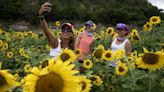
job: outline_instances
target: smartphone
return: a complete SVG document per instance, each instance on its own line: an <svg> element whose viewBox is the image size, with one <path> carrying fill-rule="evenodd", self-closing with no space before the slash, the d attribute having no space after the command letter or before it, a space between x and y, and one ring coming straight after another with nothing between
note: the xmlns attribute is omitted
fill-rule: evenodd
<svg viewBox="0 0 164 92"><path fill-rule="evenodd" d="M46 1L46 3L48 3L47 7L52 7L52 4L50 0ZM43 14L44 16L49 14L49 11L45 11Z"/></svg>

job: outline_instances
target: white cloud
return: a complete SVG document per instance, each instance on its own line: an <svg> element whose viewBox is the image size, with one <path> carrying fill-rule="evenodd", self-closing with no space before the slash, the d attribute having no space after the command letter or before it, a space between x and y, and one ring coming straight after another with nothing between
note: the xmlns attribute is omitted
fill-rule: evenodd
<svg viewBox="0 0 164 92"><path fill-rule="evenodd" d="M152 5L156 6L160 9L163 9L164 11L164 0L147 0L152 3Z"/></svg>

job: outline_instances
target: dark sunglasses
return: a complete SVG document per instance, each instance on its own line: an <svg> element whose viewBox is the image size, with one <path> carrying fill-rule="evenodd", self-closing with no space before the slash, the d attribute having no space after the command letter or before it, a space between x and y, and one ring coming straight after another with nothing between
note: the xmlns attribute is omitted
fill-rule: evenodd
<svg viewBox="0 0 164 92"><path fill-rule="evenodd" d="M94 25L92 25L87 24L87 25L84 26L88 27L92 27Z"/></svg>
<svg viewBox="0 0 164 92"><path fill-rule="evenodd" d="M64 32L71 32L73 31L69 28L62 28L61 31Z"/></svg>

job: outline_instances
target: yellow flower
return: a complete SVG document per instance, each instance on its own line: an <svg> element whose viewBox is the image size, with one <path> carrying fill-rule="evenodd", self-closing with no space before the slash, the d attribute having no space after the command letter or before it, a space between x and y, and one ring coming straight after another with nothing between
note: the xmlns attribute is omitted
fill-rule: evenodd
<svg viewBox="0 0 164 92"><path fill-rule="evenodd" d="M76 49L75 51L75 55L78 56L80 55L81 51L81 49Z"/></svg>
<svg viewBox="0 0 164 92"><path fill-rule="evenodd" d="M60 21L56 21L55 23L56 27L60 27Z"/></svg>
<svg viewBox="0 0 164 92"><path fill-rule="evenodd" d="M3 42L4 41L0 40L0 47L3 46Z"/></svg>
<svg viewBox="0 0 164 92"><path fill-rule="evenodd" d="M164 54L162 52L159 51L152 53L151 52L147 52L143 54L138 55L141 57L138 57L136 63L138 66L139 67L143 69L147 69L151 71L154 71L158 69L158 70L162 68L163 68L164 62Z"/></svg>
<svg viewBox="0 0 164 92"><path fill-rule="evenodd" d="M0 49L4 50L8 50L8 46L9 48L8 43L5 42L2 46L3 47Z"/></svg>
<svg viewBox="0 0 164 92"><path fill-rule="evenodd" d="M87 76L79 76L79 78L80 82L79 82L81 86L81 92L90 92L91 88L92 84L91 86L91 81L90 80L85 77Z"/></svg>
<svg viewBox="0 0 164 92"><path fill-rule="evenodd" d="M161 21L161 20L159 16L152 16L149 21L153 24L156 25L160 23Z"/></svg>
<svg viewBox="0 0 164 92"><path fill-rule="evenodd" d="M65 62L71 62L75 61L76 57L75 53L71 50L67 48L65 49L63 49L62 53L60 53L57 57L57 59L62 61Z"/></svg>
<svg viewBox="0 0 164 92"><path fill-rule="evenodd" d="M112 38L112 40L116 39L118 37L118 33L113 33Z"/></svg>
<svg viewBox="0 0 164 92"><path fill-rule="evenodd" d="M73 32L75 36L77 36L81 33L80 32L76 30Z"/></svg>
<svg viewBox="0 0 164 92"><path fill-rule="evenodd" d="M93 77L94 81L93 79L93 84L97 86L101 86L103 82L101 78L99 78L101 77L96 75L94 76Z"/></svg>
<svg viewBox="0 0 164 92"><path fill-rule="evenodd" d="M7 92L12 90L12 88L19 86L20 86L19 82L16 82L16 78L13 78L15 77L6 70L0 70L0 91L3 92Z"/></svg>
<svg viewBox="0 0 164 92"><path fill-rule="evenodd" d="M152 23L148 22L146 22L146 24L144 26L144 31L147 32L148 32L152 31L152 27L153 27Z"/></svg>
<svg viewBox="0 0 164 92"><path fill-rule="evenodd" d="M26 73L29 73L31 70L32 69L30 64L28 62L26 65L25 63L24 70Z"/></svg>
<svg viewBox="0 0 164 92"><path fill-rule="evenodd" d="M100 48L98 48L94 50L92 54L92 57L93 55L96 60L97 60L101 59L104 52L104 49Z"/></svg>
<svg viewBox="0 0 164 92"><path fill-rule="evenodd" d="M113 52L110 50L108 50L104 52L102 56L103 60L108 61L112 60L113 58Z"/></svg>
<svg viewBox="0 0 164 92"><path fill-rule="evenodd" d="M87 59L85 60L84 60L83 64L84 68L89 69L91 69L93 65L92 61L88 59Z"/></svg>
<svg viewBox="0 0 164 92"><path fill-rule="evenodd" d="M138 33L138 31L136 29L132 29L132 31L130 35L132 41L136 40L140 40Z"/></svg>
<svg viewBox="0 0 164 92"><path fill-rule="evenodd" d="M106 35L109 36L113 35L114 31L113 27L108 27L106 30Z"/></svg>
<svg viewBox="0 0 164 92"><path fill-rule="evenodd" d="M114 57L118 59L120 59L125 55L125 51L123 49L119 49L115 52L114 53Z"/></svg>
<svg viewBox="0 0 164 92"><path fill-rule="evenodd" d="M126 63L120 63L116 66L115 71L117 75L121 75L122 76L126 74L128 70L128 66L127 68Z"/></svg>
<svg viewBox="0 0 164 92"><path fill-rule="evenodd" d="M71 70L73 69L75 65L71 64L67 62L57 61L55 64L53 63L47 67L40 70L36 67L35 67L31 70L32 74L27 75L24 79L24 83L25 81L23 88L23 92L80 92L80 86L78 85L79 81L78 77L74 75L78 73L78 71L76 70Z"/></svg>
<svg viewBox="0 0 164 92"><path fill-rule="evenodd" d="M8 58L12 58L14 54L13 52L8 52L7 55Z"/></svg>

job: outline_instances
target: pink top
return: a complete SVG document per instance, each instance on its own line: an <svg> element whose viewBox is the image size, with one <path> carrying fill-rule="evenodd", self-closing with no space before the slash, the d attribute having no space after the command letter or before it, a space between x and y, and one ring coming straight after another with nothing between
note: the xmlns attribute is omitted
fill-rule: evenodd
<svg viewBox="0 0 164 92"><path fill-rule="evenodd" d="M85 55L86 56L90 53L90 49L92 48L90 48L92 44L94 41L95 40L93 35L88 35L86 31L80 35L79 39L79 43L77 47L77 48L81 49L82 52L79 56L79 60L84 60L85 59Z"/></svg>

